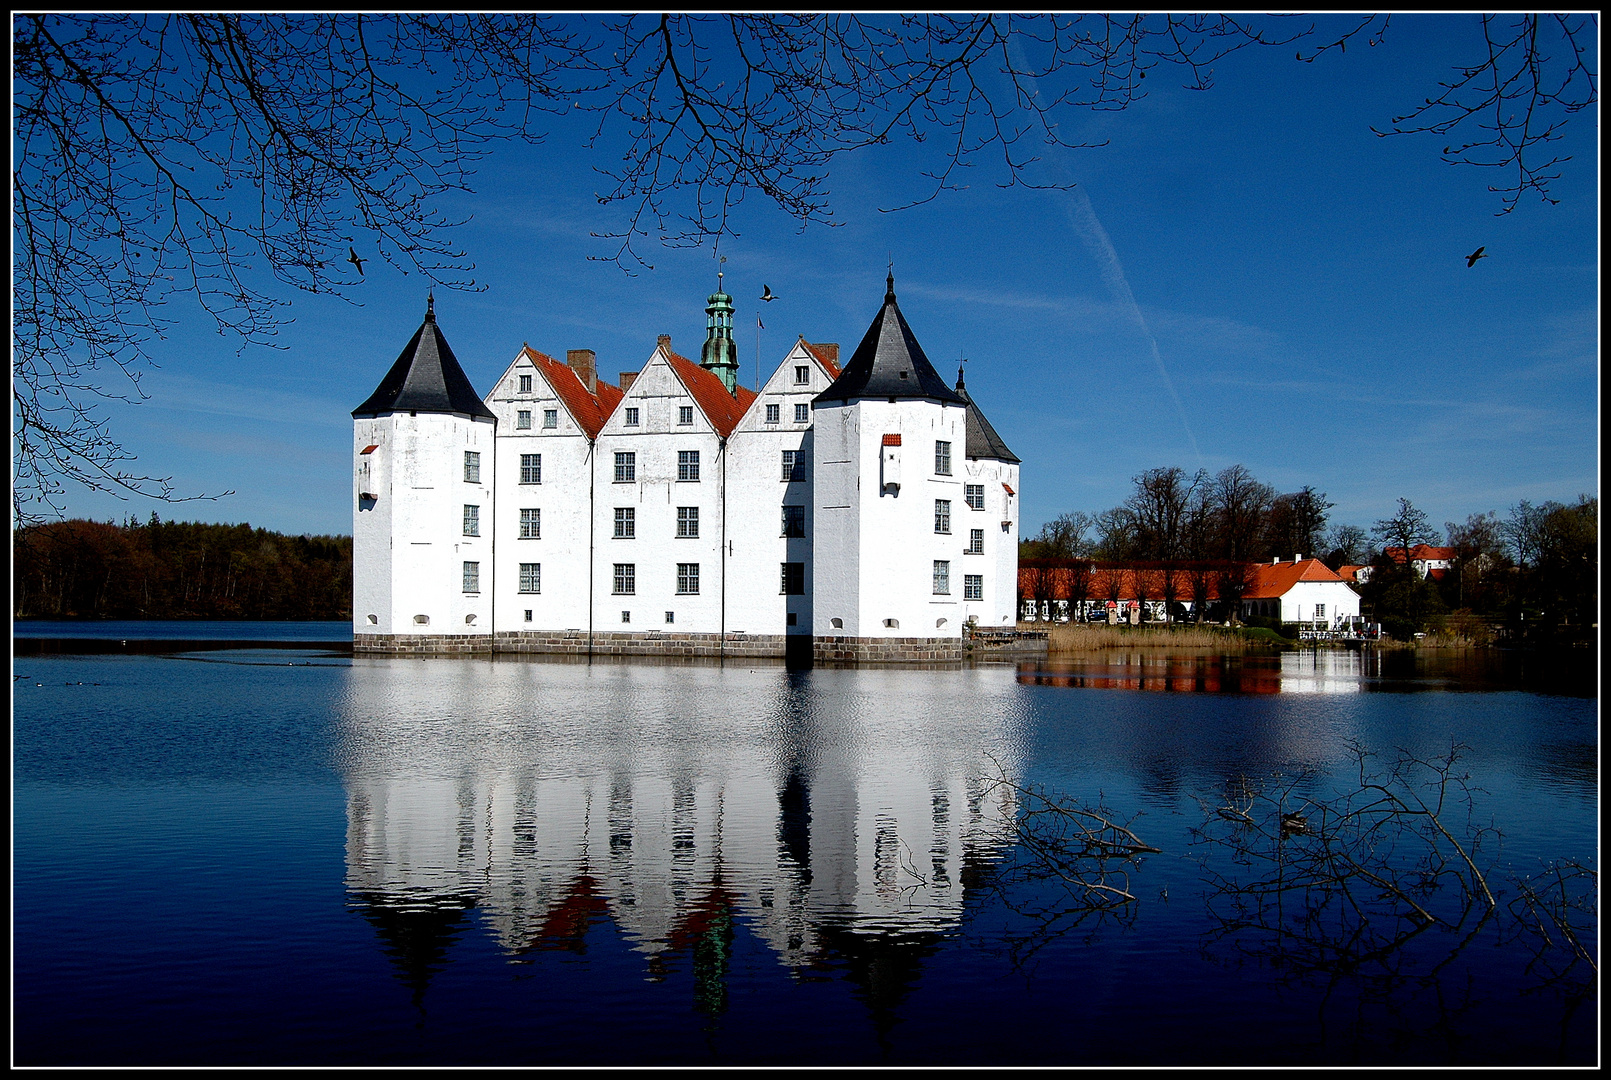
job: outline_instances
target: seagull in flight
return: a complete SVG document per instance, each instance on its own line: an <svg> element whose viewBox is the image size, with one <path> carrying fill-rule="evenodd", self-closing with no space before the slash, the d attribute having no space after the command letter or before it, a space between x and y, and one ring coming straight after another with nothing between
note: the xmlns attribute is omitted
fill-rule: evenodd
<svg viewBox="0 0 1611 1080"><path fill-rule="evenodd" d="M763 285L763 294L760 298L761 301L770 302L778 298L771 292L769 285Z"/></svg>
<svg viewBox="0 0 1611 1080"><path fill-rule="evenodd" d="M345 261L353 263L362 277L364 275L363 266L362 264L369 260L359 258L356 253L355 248L349 247L349 259Z"/></svg>
<svg viewBox="0 0 1611 1080"><path fill-rule="evenodd" d="M1468 268L1473 267L1478 260L1482 258L1489 257L1484 254L1485 250L1485 246L1481 246L1467 257L1467 264Z"/></svg>

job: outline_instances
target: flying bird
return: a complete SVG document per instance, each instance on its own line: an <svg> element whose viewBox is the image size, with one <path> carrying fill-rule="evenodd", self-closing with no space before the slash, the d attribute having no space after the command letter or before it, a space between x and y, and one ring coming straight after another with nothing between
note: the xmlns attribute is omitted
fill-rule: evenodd
<svg viewBox="0 0 1611 1080"><path fill-rule="evenodd" d="M771 291L769 286L763 284L763 294L759 299L765 302L769 302L777 298Z"/></svg>
<svg viewBox="0 0 1611 1080"><path fill-rule="evenodd" d="M369 260L358 257L354 248L349 247L349 257L348 261L356 267L361 276L365 275L362 264Z"/></svg>
<svg viewBox="0 0 1611 1080"><path fill-rule="evenodd" d="M1478 260L1482 258L1489 257L1484 254L1485 250L1485 246L1481 246L1467 257L1467 264L1468 268L1473 267Z"/></svg>

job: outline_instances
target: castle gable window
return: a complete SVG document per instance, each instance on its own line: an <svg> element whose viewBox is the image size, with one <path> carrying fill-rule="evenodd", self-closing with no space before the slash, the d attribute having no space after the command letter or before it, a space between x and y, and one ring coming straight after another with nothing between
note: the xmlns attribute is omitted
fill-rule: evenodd
<svg viewBox="0 0 1611 1080"><path fill-rule="evenodd" d="M480 483L480 452L465 451L464 456L464 472L463 477L465 482L474 483Z"/></svg>
<svg viewBox="0 0 1611 1080"><path fill-rule="evenodd" d="M635 538L635 507L616 507L614 511L614 538Z"/></svg>
<svg viewBox="0 0 1611 1080"><path fill-rule="evenodd" d="M984 510L984 484L965 484L965 496L967 504L972 510Z"/></svg>
<svg viewBox="0 0 1611 1080"><path fill-rule="evenodd" d="M939 475L951 475L951 441L935 441L935 473Z"/></svg>
<svg viewBox="0 0 1611 1080"><path fill-rule="evenodd" d="M521 454L520 459L521 468L520 473L520 484L541 484L541 454Z"/></svg>
<svg viewBox="0 0 1611 1080"><path fill-rule="evenodd" d="M677 507L677 526L676 537L681 538L697 538L699 534L699 507Z"/></svg>
<svg viewBox="0 0 1611 1080"><path fill-rule="evenodd" d="M543 412L543 422L542 427L545 429L553 429L557 428L557 421L558 409L545 409Z"/></svg>
<svg viewBox="0 0 1611 1080"><path fill-rule="evenodd" d="M695 482L699 481L700 454L699 450L683 450L678 452L678 482Z"/></svg>
<svg viewBox="0 0 1611 1080"><path fill-rule="evenodd" d="M516 427L519 430L527 430L532 428L532 414L531 410L517 410Z"/></svg>
<svg viewBox="0 0 1611 1080"><path fill-rule="evenodd" d="M614 482L618 483L635 482L635 452L615 452L614 457Z"/></svg>

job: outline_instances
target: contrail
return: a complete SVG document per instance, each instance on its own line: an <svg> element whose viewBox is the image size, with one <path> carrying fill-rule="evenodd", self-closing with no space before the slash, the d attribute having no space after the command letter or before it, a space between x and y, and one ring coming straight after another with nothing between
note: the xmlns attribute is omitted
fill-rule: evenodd
<svg viewBox="0 0 1611 1080"><path fill-rule="evenodd" d="M1072 227L1098 263L1102 279L1112 295L1127 311L1147 341L1154 362L1174 405L1199 467L1203 468L1203 460L1183 406L1163 361L1159 349L1125 275L1117 252L1083 188L1075 183L1064 159L1065 149L1058 145L1045 161L1070 199L1066 208ZM1022 51L1015 35L1008 42L1012 62L1034 97L1039 97L1038 86L1022 57ZM1056 133L1057 125L1052 123L1052 133Z"/></svg>

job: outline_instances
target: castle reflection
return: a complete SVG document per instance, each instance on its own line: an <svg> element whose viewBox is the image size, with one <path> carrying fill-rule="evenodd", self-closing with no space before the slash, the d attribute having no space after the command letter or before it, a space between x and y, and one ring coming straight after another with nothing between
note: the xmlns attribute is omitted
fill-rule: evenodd
<svg viewBox="0 0 1611 1080"><path fill-rule="evenodd" d="M1189 654L1112 650L1082 654L1063 654L1052 660L1023 666L1018 679L1028 685L1177 692L1267 694L1292 693L1359 693L1373 674L1371 662L1375 655L1341 649L1288 651L1277 654Z"/></svg>
<svg viewBox="0 0 1611 1080"><path fill-rule="evenodd" d="M354 663L344 704L343 772L347 794L347 888L418 998L468 926L485 927L511 962L527 962L543 950L584 951L589 929L605 919L642 958L648 978L662 977L672 956L691 957L697 1008L713 1014L725 1007L724 975L738 923L795 973L826 964L848 967L876 1017L901 995L938 936L960 924L964 899L964 868L994 859L1014 806L987 778L1014 769L1011 668L984 669L939 681L911 671L840 672L824 687L809 673L650 665L375 659Z"/></svg>

